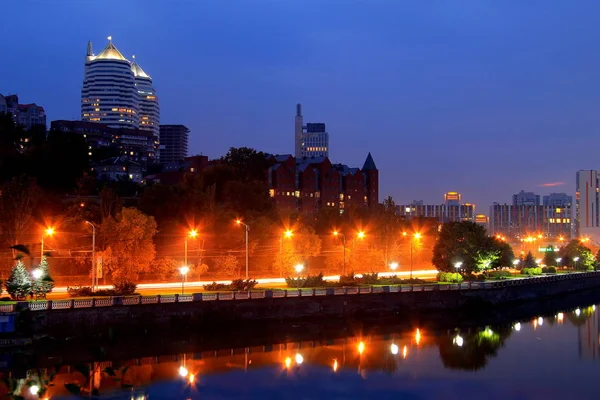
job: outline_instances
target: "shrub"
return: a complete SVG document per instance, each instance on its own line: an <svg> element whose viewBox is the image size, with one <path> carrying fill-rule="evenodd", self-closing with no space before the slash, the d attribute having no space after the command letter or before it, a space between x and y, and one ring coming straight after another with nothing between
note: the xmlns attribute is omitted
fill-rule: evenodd
<svg viewBox="0 0 600 400"><path fill-rule="evenodd" d="M5 282L6 289L12 299L17 300L25 299L31 290L31 281L28 273L22 261L18 261L16 265L12 269L9 278Z"/></svg>
<svg viewBox="0 0 600 400"><path fill-rule="evenodd" d="M439 272L437 276L437 280L440 282L461 283L463 282L463 278L461 274L457 273L447 272Z"/></svg>
<svg viewBox="0 0 600 400"><path fill-rule="evenodd" d="M542 273L542 269L541 267L538 267L534 268L524 268L521 270L521 274L524 275L530 276L541 275Z"/></svg>
<svg viewBox="0 0 600 400"><path fill-rule="evenodd" d="M124 280L126 281L124 281L118 282L114 284L113 285L113 290L115 294L115 295L120 296L131 295L135 293L137 286L137 284L133 282Z"/></svg>
<svg viewBox="0 0 600 400"><path fill-rule="evenodd" d="M557 272L557 268L553 266L548 266L550 267L543 267L542 269L542 273L546 273L555 274Z"/></svg>
<svg viewBox="0 0 600 400"><path fill-rule="evenodd" d="M248 291L253 289L258 283L256 280L251 280L235 279L237 280L233 280L229 286L228 290L237 291Z"/></svg>
<svg viewBox="0 0 600 400"><path fill-rule="evenodd" d="M285 278L286 283L288 287L293 288L300 287L298 288L309 287L326 287L327 285L323 278L323 274L319 273L318 275L310 275L305 278L293 278L289 277Z"/></svg>
<svg viewBox="0 0 600 400"><path fill-rule="evenodd" d="M355 286L359 283L355 277L355 273L352 271L350 274L346 275L341 275L338 284L335 286Z"/></svg>
<svg viewBox="0 0 600 400"><path fill-rule="evenodd" d="M493 271L488 273L488 278L493 279L500 280L505 279L511 276L511 273L508 271Z"/></svg>
<svg viewBox="0 0 600 400"><path fill-rule="evenodd" d="M357 278L357 281L361 284L365 284L370 285L379 283L378 282L378 274L377 272L374 272L370 273L364 273L361 278Z"/></svg>
<svg viewBox="0 0 600 400"><path fill-rule="evenodd" d="M214 282L210 284L207 284L203 286L206 291L213 291L226 290L226 289L228 285L215 282Z"/></svg>
<svg viewBox="0 0 600 400"><path fill-rule="evenodd" d="M75 286L73 287L67 287L67 292L70 297L89 297L93 295L94 294L91 287L87 286Z"/></svg>

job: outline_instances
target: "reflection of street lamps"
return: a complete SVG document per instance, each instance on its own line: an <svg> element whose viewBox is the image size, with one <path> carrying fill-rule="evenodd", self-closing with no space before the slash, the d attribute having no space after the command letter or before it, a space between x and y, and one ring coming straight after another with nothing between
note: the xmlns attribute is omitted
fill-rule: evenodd
<svg viewBox="0 0 600 400"><path fill-rule="evenodd" d="M54 228L50 227L46 228L48 229L45 229L42 235L41 240L41 254L40 263L44 256L44 238L46 235L49 236L53 236L55 232Z"/></svg>
<svg viewBox="0 0 600 400"><path fill-rule="evenodd" d="M196 230L190 230L186 236L184 243L184 265L187 266L188 264L188 238L195 238L199 235L198 234Z"/></svg>
<svg viewBox="0 0 600 400"><path fill-rule="evenodd" d="M243 225L245 228L245 237L246 257L246 280L249 280L249 266L248 262L249 258L249 254L248 239L250 227L239 219L235 221L237 225Z"/></svg>
<svg viewBox="0 0 600 400"><path fill-rule="evenodd" d="M414 237L410 239L410 277L411 281L413 277L413 240L418 240L421 238L421 234L420 233L416 233L412 236Z"/></svg>
<svg viewBox="0 0 600 400"><path fill-rule="evenodd" d="M189 267L186 265L185 265L181 267L180 266L179 270L181 274L182 278L182 296L184 293L184 286L185 278L187 274L189 271Z"/></svg>
<svg viewBox="0 0 600 400"><path fill-rule="evenodd" d="M294 268L297 273L297 289L299 289L299 284L300 274L304 268L304 265L300 264L297 264Z"/></svg>

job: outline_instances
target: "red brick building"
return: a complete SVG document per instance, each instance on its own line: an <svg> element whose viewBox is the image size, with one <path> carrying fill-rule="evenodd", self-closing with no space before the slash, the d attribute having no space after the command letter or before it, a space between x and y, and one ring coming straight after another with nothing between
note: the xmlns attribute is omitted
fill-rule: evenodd
<svg viewBox="0 0 600 400"><path fill-rule="evenodd" d="M271 165L268 171L268 180L270 195L277 209L283 211L292 212L296 211L306 214L316 214L320 209L329 207L339 209L341 213L346 208L373 207L378 204L378 172L370 152L362 169L349 167L342 164L332 164L327 157L319 157L296 159L290 155L268 155Z"/></svg>

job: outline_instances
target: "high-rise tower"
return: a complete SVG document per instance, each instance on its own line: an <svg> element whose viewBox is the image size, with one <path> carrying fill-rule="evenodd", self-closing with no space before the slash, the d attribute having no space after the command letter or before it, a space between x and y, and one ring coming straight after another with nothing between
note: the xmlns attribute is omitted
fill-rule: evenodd
<svg viewBox="0 0 600 400"><path fill-rule="evenodd" d="M301 109L301 103L296 105L295 128L295 157L298 158L302 157L302 146L303 124L303 119Z"/></svg>
<svg viewBox="0 0 600 400"><path fill-rule="evenodd" d="M159 127L160 111L158 100L155 89L152 84L152 78L148 75L144 71L135 60L135 56L133 56L133 60L131 64L131 69L135 78L135 87L137 91L139 102L139 129L149 131L151 131L158 139L160 131Z"/></svg>
<svg viewBox="0 0 600 400"><path fill-rule="evenodd" d="M137 128L139 124L138 94L135 85L135 77L130 63L112 43L112 38L108 36L109 44L97 55L93 54L91 42L88 43L82 92L81 97L81 111L82 121L100 122L114 128Z"/></svg>
<svg viewBox="0 0 600 400"><path fill-rule="evenodd" d="M301 104L297 104L296 108L295 125L295 158L312 157L329 157L329 136L326 130L324 123L309 123L304 126L303 123L303 117L301 111Z"/></svg>

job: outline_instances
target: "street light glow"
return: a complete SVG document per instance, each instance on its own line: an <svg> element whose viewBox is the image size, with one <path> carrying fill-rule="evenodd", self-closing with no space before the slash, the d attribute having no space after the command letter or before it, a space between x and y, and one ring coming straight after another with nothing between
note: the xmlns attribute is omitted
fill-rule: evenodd
<svg viewBox="0 0 600 400"><path fill-rule="evenodd" d="M363 353L365 349L365 345L363 341L361 341L358 345L358 350L359 354L363 354Z"/></svg>
<svg viewBox="0 0 600 400"><path fill-rule="evenodd" d="M360 230L362 231L360 231L357 233L357 237L360 239L364 239L365 235L364 231Z"/></svg>
<svg viewBox="0 0 600 400"><path fill-rule="evenodd" d="M399 346L394 343L392 343L390 347L390 351L392 355L397 355L399 352Z"/></svg>
<svg viewBox="0 0 600 400"><path fill-rule="evenodd" d="M188 371L184 366L180 366L178 372L181 377L186 377L188 375Z"/></svg>
<svg viewBox="0 0 600 400"><path fill-rule="evenodd" d="M458 333L455 338L453 340L453 344L457 345L458 347L462 347L464 342L464 340Z"/></svg>
<svg viewBox="0 0 600 400"><path fill-rule="evenodd" d="M414 238L417 239L421 239L422 236L420 232L419 234L418 232L414 234Z"/></svg>
<svg viewBox="0 0 600 400"><path fill-rule="evenodd" d="M397 262L393 262L389 264L390 268L390 269L395 270L397 269L399 264Z"/></svg>
<svg viewBox="0 0 600 400"><path fill-rule="evenodd" d="M516 266L520 263L520 260L519 259L515 259L514 261L513 259L513 265Z"/></svg>
<svg viewBox="0 0 600 400"><path fill-rule="evenodd" d="M190 230L188 234L190 236L188 237L194 238L198 236L198 232L195 230Z"/></svg>
<svg viewBox="0 0 600 400"><path fill-rule="evenodd" d="M298 274L304 269L304 265L302 264L297 264L294 268L295 270Z"/></svg>
<svg viewBox="0 0 600 400"><path fill-rule="evenodd" d="M53 227L49 227L45 230L45 234L49 236L52 236L55 232L55 231Z"/></svg>
<svg viewBox="0 0 600 400"><path fill-rule="evenodd" d="M461 262L456 262L454 265L456 269L460 269L463 263Z"/></svg>
<svg viewBox="0 0 600 400"><path fill-rule="evenodd" d="M189 267L187 266L183 266L179 268L179 270L181 274L181 275L185 276L189 271Z"/></svg>
<svg viewBox="0 0 600 400"><path fill-rule="evenodd" d="M38 279L43 275L43 271L39 268L36 268L32 273L33 278L37 280Z"/></svg>
<svg viewBox="0 0 600 400"><path fill-rule="evenodd" d="M580 258L579 257L575 257L573 260L576 262L579 261Z"/></svg>
<svg viewBox="0 0 600 400"><path fill-rule="evenodd" d="M284 236L287 238L291 238L293 236L293 232L289 229L284 232Z"/></svg>
<svg viewBox="0 0 600 400"><path fill-rule="evenodd" d="M40 389L40 387L39 386L34 384L35 385L30 386L29 390L31 395L35 396L39 393Z"/></svg>
<svg viewBox="0 0 600 400"><path fill-rule="evenodd" d="M295 356L295 362L299 365L301 365L302 364L304 360L302 355L298 353Z"/></svg>

